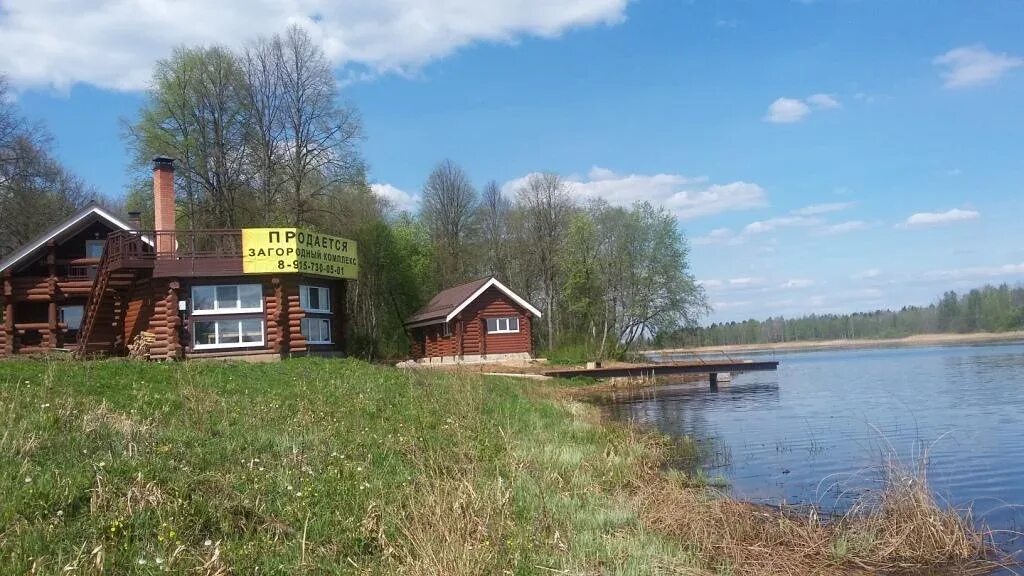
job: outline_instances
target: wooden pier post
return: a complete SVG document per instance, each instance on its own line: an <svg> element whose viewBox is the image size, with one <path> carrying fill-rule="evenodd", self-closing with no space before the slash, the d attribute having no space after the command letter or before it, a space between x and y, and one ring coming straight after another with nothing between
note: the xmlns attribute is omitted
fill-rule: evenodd
<svg viewBox="0 0 1024 576"><path fill-rule="evenodd" d="M710 390L717 390L718 386L718 372L710 372L709 375Z"/></svg>

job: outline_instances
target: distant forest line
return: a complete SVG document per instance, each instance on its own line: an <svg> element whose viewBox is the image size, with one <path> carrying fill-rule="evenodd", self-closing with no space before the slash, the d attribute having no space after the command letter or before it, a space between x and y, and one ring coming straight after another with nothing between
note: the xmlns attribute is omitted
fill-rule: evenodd
<svg viewBox="0 0 1024 576"><path fill-rule="evenodd" d="M923 334L951 333L1000 332L1024 329L1024 285L987 285L962 293L948 291L936 302L928 306L907 306L897 310L881 310L848 314L813 314L796 318L773 317L766 319L714 323L708 326L683 329L655 338L654 345L686 347L777 343L781 342L897 338Z"/></svg>

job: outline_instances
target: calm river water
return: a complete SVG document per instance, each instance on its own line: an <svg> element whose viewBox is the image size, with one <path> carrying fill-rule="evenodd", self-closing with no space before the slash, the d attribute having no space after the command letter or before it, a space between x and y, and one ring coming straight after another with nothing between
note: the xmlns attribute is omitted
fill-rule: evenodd
<svg viewBox="0 0 1024 576"><path fill-rule="evenodd" d="M707 386L692 385L645 400L613 404L608 408L615 417L653 426L667 434L690 435L707 443L712 456L703 465L709 476L724 476L735 496L757 502L815 503L828 510L840 510L859 494L874 487L878 468L892 454L907 464L917 462L927 453L927 474L936 495L955 506L972 506L975 518L994 529L1024 530L1024 344L1007 345L855 350L744 356L781 360L778 372L740 374L714 392ZM1024 540L1006 536L1001 543L1010 553L1024 548Z"/></svg>

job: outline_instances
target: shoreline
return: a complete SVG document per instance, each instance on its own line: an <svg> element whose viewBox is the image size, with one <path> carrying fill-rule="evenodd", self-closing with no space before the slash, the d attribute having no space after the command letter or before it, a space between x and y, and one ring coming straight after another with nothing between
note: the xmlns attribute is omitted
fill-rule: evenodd
<svg viewBox="0 0 1024 576"><path fill-rule="evenodd" d="M996 333L944 334L923 334L899 338L877 339L860 339L782 342L759 344L745 344L644 350L640 354L675 354L732 353L797 352L854 349L943 346L1024 342L1024 330Z"/></svg>

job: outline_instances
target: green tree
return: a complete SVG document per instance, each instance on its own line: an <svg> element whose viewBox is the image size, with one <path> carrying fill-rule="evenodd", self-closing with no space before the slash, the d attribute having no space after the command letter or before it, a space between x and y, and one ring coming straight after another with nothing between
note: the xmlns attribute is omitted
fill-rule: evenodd
<svg viewBox="0 0 1024 576"><path fill-rule="evenodd" d="M237 227L250 222L244 202L247 198L246 166L247 154L245 92L245 79L234 55L225 47L177 48L170 58L158 62L155 68L152 87L135 123L128 128L127 137L137 165L147 171L151 157L159 155L170 156L178 160L176 175L176 189L182 202L179 210L189 228Z"/></svg>

